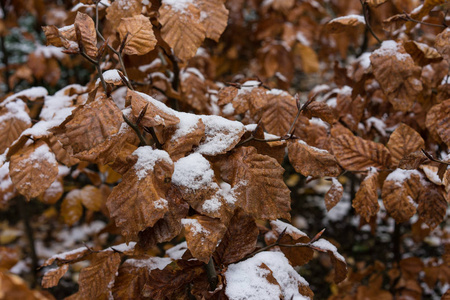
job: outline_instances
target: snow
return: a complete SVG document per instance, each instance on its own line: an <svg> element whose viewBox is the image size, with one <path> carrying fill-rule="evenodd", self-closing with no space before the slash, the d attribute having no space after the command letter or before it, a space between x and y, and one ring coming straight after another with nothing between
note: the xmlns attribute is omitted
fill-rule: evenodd
<svg viewBox="0 0 450 300"><path fill-rule="evenodd" d="M381 47L373 52L374 55L387 56L395 56L397 60L404 61L408 59L412 59L410 55L406 53L400 53L399 50L399 46L396 41L390 40L386 40L388 41L383 41Z"/></svg>
<svg viewBox="0 0 450 300"><path fill-rule="evenodd" d="M162 3L168 5L169 5L173 8L172 9L180 13L185 13L187 9L190 4L194 4L193 0L162 0Z"/></svg>
<svg viewBox="0 0 450 300"><path fill-rule="evenodd" d="M117 69L111 69L113 70L108 70L104 72L103 73L103 78L104 78L106 82L111 83L115 83L122 82L122 78L121 78Z"/></svg>
<svg viewBox="0 0 450 300"><path fill-rule="evenodd" d="M292 225L288 223L286 223L280 220L274 220L270 222L271 227L279 234L281 234L286 228L286 232L285 233L292 236L299 235L303 236L307 236L307 234L306 234L297 228Z"/></svg>
<svg viewBox="0 0 450 300"><path fill-rule="evenodd" d="M74 256L79 253L81 253L87 250L86 246L78 248L72 250L57 254L54 255L47 259L47 261L53 261L57 259L61 260L65 260L66 258L70 256Z"/></svg>
<svg viewBox="0 0 450 300"><path fill-rule="evenodd" d="M61 60L62 59L64 58L65 54L62 52L63 48L57 47L50 45L46 46L38 44L36 44L36 48L34 52L36 55L41 56L42 56L48 59L54 57Z"/></svg>
<svg viewBox="0 0 450 300"><path fill-rule="evenodd" d="M302 44L309 47L311 45L309 41L304 35L301 31L297 31L299 32L296 32L296 37L297 41L298 41Z"/></svg>
<svg viewBox="0 0 450 300"><path fill-rule="evenodd" d="M190 231L193 235L194 236L200 233L208 234L211 232L202 227L198 220L194 219L181 219L181 224L184 226L188 226L190 227Z"/></svg>
<svg viewBox="0 0 450 300"><path fill-rule="evenodd" d="M370 52L366 52L362 54L357 60L362 68L365 70L366 70L370 67L371 63L370 58L371 54Z"/></svg>
<svg viewBox="0 0 450 300"><path fill-rule="evenodd" d="M154 207L157 209L164 209L168 207L168 201L164 199L160 198L160 199L153 202Z"/></svg>
<svg viewBox="0 0 450 300"><path fill-rule="evenodd" d="M172 164L172 160L167 152L162 150L154 150L149 146L143 146L135 150L132 155L138 156L138 159L134 166L138 179L141 180L146 177L149 172L153 171L154 166L157 161L165 161Z"/></svg>
<svg viewBox="0 0 450 300"><path fill-rule="evenodd" d="M331 20L330 22L334 22L343 20L356 19L358 23L365 24L365 20L363 16L362 15L350 14L350 15L339 17Z"/></svg>
<svg viewBox="0 0 450 300"><path fill-rule="evenodd" d="M198 153L193 153L188 156L180 159L175 163L174 172L172 176L172 182L176 185L186 187L194 191L198 189L203 188L213 187L213 185L219 186L214 181L214 172L211 168L209 161L200 154Z"/></svg>
<svg viewBox="0 0 450 300"><path fill-rule="evenodd" d="M13 184L9 175L9 162L5 162L0 168L0 194L3 195L3 199L0 200L6 201L10 199L10 197L12 197L14 193L14 190L9 193L4 193L13 186Z"/></svg>
<svg viewBox="0 0 450 300"><path fill-rule="evenodd" d="M421 176L420 172L416 170L406 170L397 168L397 169L389 174L386 179L387 180L396 182L396 185L401 187L403 182L406 180L407 180L414 174L420 176Z"/></svg>
<svg viewBox="0 0 450 300"><path fill-rule="evenodd" d="M441 179L439 178L438 173L438 167L423 165L421 167L425 174L428 179L432 182L437 185L443 185L443 183Z"/></svg>
<svg viewBox="0 0 450 300"><path fill-rule="evenodd" d="M171 115L176 117L178 113L178 112L168 107L163 103L144 93L135 91L135 92L153 105L157 107L158 109L162 111L166 114Z"/></svg>
<svg viewBox="0 0 450 300"><path fill-rule="evenodd" d="M145 73L147 71L153 68L155 68L161 65L162 63L161 59L160 58L156 58L149 64L143 65L138 67L138 70Z"/></svg>
<svg viewBox="0 0 450 300"><path fill-rule="evenodd" d="M369 131L371 127L372 128L375 128L382 136L386 136L386 125L384 121L379 119L375 117L369 117L365 122L368 129Z"/></svg>
<svg viewBox="0 0 450 300"><path fill-rule="evenodd" d="M41 168L41 164L44 160L51 164L57 164L57 162L54 154L50 149L47 144L44 143L33 151L28 158L22 159L19 163L19 167L24 167L29 164L33 164L32 168Z"/></svg>
<svg viewBox="0 0 450 300"><path fill-rule="evenodd" d="M314 147L309 145L304 141L299 139L300 140L297 140L298 143L304 145L308 146L308 147L317 152L325 154L329 154L330 153L326 150Z"/></svg>
<svg viewBox="0 0 450 300"><path fill-rule="evenodd" d="M205 126L205 140L197 148L196 152L206 155L210 155L212 156L223 153L234 144L238 142L239 138L243 135L244 131L244 125L237 121L231 121L219 116L210 116L202 115L201 118Z"/></svg>
<svg viewBox="0 0 450 300"><path fill-rule="evenodd" d="M336 247L328 241L322 238L317 241L311 244L314 246L323 250L330 251L332 252L335 257L345 263L346 262L344 257L340 254L338 252Z"/></svg>
<svg viewBox="0 0 450 300"><path fill-rule="evenodd" d="M172 262L172 258L162 257L149 257L151 258L141 259L129 259L124 262L137 268L145 268L149 271L156 269L163 270L166 266Z"/></svg>
<svg viewBox="0 0 450 300"><path fill-rule="evenodd" d="M234 115L235 111L234 107L232 103L230 103L226 104L223 108L222 111L224 115L229 116Z"/></svg>
<svg viewBox="0 0 450 300"><path fill-rule="evenodd" d="M238 263L229 265L225 275L227 283L225 293L231 300L252 300L293 299L310 299L299 294L299 286L309 286L304 278L299 275L291 265L282 252L261 252L253 257ZM270 271L260 266L264 263L272 272L273 277L275 278L279 285L272 284L266 279Z"/></svg>
<svg viewBox="0 0 450 300"><path fill-rule="evenodd" d="M137 242L131 242L127 245L128 244L124 243L117 245L112 246L104 250L105 251L111 251L128 252L134 250L136 243Z"/></svg>
<svg viewBox="0 0 450 300"><path fill-rule="evenodd" d="M43 87L31 87L33 88L26 89L22 91L12 95L6 98L2 103L6 103L13 100L18 98L19 97L25 97L32 101L33 100L44 97L48 95L48 90Z"/></svg>
<svg viewBox="0 0 450 300"><path fill-rule="evenodd" d="M181 259L184 253L186 252L187 248L187 242L185 241L171 248L166 251L166 255L167 255L174 260L176 260Z"/></svg>
<svg viewBox="0 0 450 300"><path fill-rule="evenodd" d="M174 141L184 136L185 136L194 131L198 128L197 124L200 118L200 117L194 114L181 112L179 112L176 114L180 121L179 123L175 125L176 130L172 136L170 141Z"/></svg>
<svg viewBox="0 0 450 300"><path fill-rule="evenodd" d="M205 81L205 77L204 76L198 69L191 67L189 67L181 72L180 77L182 81L186 80L189 76L193 76L190 74L194 74L195 75L203 81Z"/></svg>
<svg viewBox="0 0 450 300"><path fill-rule="evenodd" d="M2 107L6 108L7 112L4 114L0 116L0 123L8 122L10 119L15 120L13 119L19 120L29 125L31 124L31 119L27 112L27 106L22 100L18 99L15 101L8 102Z"/></svg>
<svg viewBox="0 0 450 300"><path fill-rule="evenodd" d="M279 96L281 95L282 96L287 96L289 95L286 91L278 89L272 89L269 91L267 91L267 94Z"/></svg>

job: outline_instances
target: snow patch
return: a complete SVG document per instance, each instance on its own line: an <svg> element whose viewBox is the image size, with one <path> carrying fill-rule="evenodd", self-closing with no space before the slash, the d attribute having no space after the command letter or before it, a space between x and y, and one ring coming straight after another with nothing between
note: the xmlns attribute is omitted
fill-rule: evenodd
<svg viewBox="0 0 450 300"><path fill-rule="evenodd" d="M154 150L149 146L143 146L135 150L132 155L138 156L138 159L134 166L138 179L141 180L146 177L148 173L152 171L156 162L159 161L165 161L171 164L172 160L167 152L162 150Z"/></svg>

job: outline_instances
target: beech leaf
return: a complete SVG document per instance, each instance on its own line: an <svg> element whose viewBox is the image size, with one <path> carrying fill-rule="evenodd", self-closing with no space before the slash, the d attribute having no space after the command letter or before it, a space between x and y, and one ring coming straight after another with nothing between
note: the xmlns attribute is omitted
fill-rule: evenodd
<svg viewBox="0 0 450 300"><path fill-rule="evenodd" d="M154 49L157 42L153 32L152 25L150 22L149 18L142 15L136 15L136 16L121 19L117 30L119 34L122 41L126 36L127 38L123 52L128 55L143 55L149 52Z"/></svg>
<svg viewBox="0 0 450 300"><path fill-rule="evenodd" d="M326 24L325 28L329 33L334 34L347 32L351 27L355 27L359 25L361 26L361 27L365 25L365 21L363 16L359 15L350 15L346 16L340 17L333 19Z"/></svg>
<svg viewBox="0 0 450 300"><path fill-rule="evenodd" d="M31 119L28 114L28 109L25 103L22 100L18 99L17 100L6 103L0 107L0 134L2 137L0 140L0 153L4 153L6 149L10 147L13 142L20 136L23 131L31 126Z"/></svg>
<svg viewBox="0 0 450 300"><path fill-rule="evenodd" d="M76 189L71 191L67 194L62 202L61 207L61 215L63 218L65 223L70 226L74 225L80 219L83 214L82 199L82 193L80 189Z"/></svg>
<svg viewBox="0 0 450 300"><path fill-rule="evenodd" d="M228 16L229 13L224 4L223 1L211 0L198 0L197 4L202 14L206 14L206 17L201 16L201 21L205 28L206 33L206 37L218 42L221 35L227 26Z"/></svg>
<svg viewBox="0 0 450 300"><path fill-rule="evenodd" d="M233 151L227 159L220 164L221 175L225 181L229 183L237 200L235 205L240 207L247 213L257 218L268 219L274 219L281 218L290 219L290 192L282 178L284 170L275 159L268 156L258 154L255 148L251 147L239 147Z"/></svg>
<svg viewBox="0 0 450 300"><path fill-rule="evenodd" d="M69 265L67 264L63 264L63 265L57 268L47 271L44 275L41 284L43 288L50 288L55 286L58 285L59 280L60 280L68 270Z"/></svg>
<svg viewBox="0 0 450 300"><path fill-rule="evenodd" d="M376 215L380 208L378 201L378 195L377 191L378 183L378 172L374 169L370 169L369 173L366 177L362 182L356 194L355 198L352 205L356 212L368 222L372 216Z"/></svg>
<svg viewBox="0 0 450 300"><path fill-rule="evenodd" d="M74 22L75 30L79 30L81 37L81 42L83 47L86 54L92 57L97 57L97 35L94 22L91 17L86 14L79 12L78 11Z"/></svg>
<svg viewBox="0 0 450 300"><path fill-rule="evenodd" d="M344 257L338 253L337 248L327 240L321 238L313 243L311 247L316 250L328 253L330 257L332 263L334 267L335 274L334 279L334 283L338 283L344 280L347 276L347 265Z"/></svg>
<svg viewBox="0 0 450 300"><path fill-rule="evenodd" d="M444 191L440 188L436 186L431 184L426 184L422 189L419 195L418 200L418 204L417 210L419 215L423 220L427 224L432 231L445 219L448 204L443 195Z"/></svg>
<svg viewBox="0 0 450 300"><path fill-rule="evenodd" d="M58 174L58 164L54 155L46 143L41 140L21 149L10 158L10 177L17 191L29 199L36 197L43 193L55 180Z"/></svg>
<svg viewBox="0 0 450 300"><path fill-rule="evenodd" d="M371 141L369 141L353 135L340 135L333 139L331 145L334 153L340 165L341 165L346 169L352 171L365 171L369 167L374 167L380 169L386 169L390 164L391 160L390 153L384 145Z"/></svg>
<svg viewBox="0 0 450 300"><path fill-rule="evenodd" d="M422 137L415 130L408 126L402 123L391 135L387 145L392 157L392 162L396 165L402 159L413 152L417 151L425 147L425 143Z"/></svg>
<svg viewBox="0 0 450 300"><path fill-rule="evenodd" d="M330 188L325 195L325 204L327 211L329 211L342 199L344 191L342 184L336 179L338 178L332 178L332 184Z"/></svg>

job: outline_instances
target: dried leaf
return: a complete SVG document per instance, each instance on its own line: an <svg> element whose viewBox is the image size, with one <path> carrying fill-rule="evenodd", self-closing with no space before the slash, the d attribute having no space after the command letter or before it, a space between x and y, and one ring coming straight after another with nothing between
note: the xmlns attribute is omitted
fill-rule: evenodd
<svg viewBox="0 0 450 300"><path fill-rule="evenodd" d="M113 283L121 261L120 255L118 253L111 251L104 252L101 252L95 255L95 259L91 263L91 265L81 270L79 277L79 291L81 299L97 299L101 296L109 293L113 285L110 283Z"/></svg>
<svg viewBox="0 0 450 300"><path fill-rule="evenodd" d="M259 231L253 217L247 215L240 209L238 209L232 218L225 234L216 250L215 255L219 258L215 261L218 261L225 265L237 262L255 250Z"/></svg>
<svg viewBox="0 0 450 300"><path fill-rule="evenodd" d="M171 177L173 172L173 163L167 153L161 150L152 150L150 146L139 147L132 155L138 158L134 166L123 175L123 180L113 189L106 202L111 217L122 231L122 233L128 240L133 239L138 237L138 233L148 227L154 226L157 221L164 217L169 208L165 196L170 186Z"/></svg>
<svg viewBox="0 0 450 300"><path fill-rule="evenodd" d="M422 91L422 84L420 80L421 68L415 65L413 60L401 45L393 41L384 41L380 49L374 51L370 57L374 75L394 109L406 112L411 110L417 95Z"/></svg>
<svg viewBox="0 0 450 300"><path fill-rule="evenodd" d="M331 145L334 153L340 165L348 170L355 171L365 171L369 167L373 167L381 169L385 169L390 165L391 159L390 154L384 145L371 141L365 140L359 137L351 135L340 135L333 139Z"/></svg>
<svg viewBox="0 0 450 300"><path fill-rule="evenodd" d="M347 32L351 27L355 27L359 25L364 26L365 25L365 21L363 16L355 15L351 15L347 16L340 17L333 19L326 24L325 28L328 32L332 34L343 33Z"/></svg>
<svg viewBox="0 0 450 300"><path fill-rule="evenodd" d="M80 219L83 214L83 209L81 201L82 201L82 195L81 190L77 189L69 192L65 197L61 205L61 215L64 219L64 223L70 226L74 225Z"/></svg>
<svg viewBox="0 0 450 300"><path fill-rule="evenodd" d="M99 211L102 206L103 206L104 202L103 195L101 191L101 190L94 186L90 185L85 185L80 191L81 203L88 209L92 211Z"/></svg>
<svg viewBox="0 0 450 300"><path fill-rule="evenodd" d="M330 124L334 124L335 118L332 108L325 103L323 102L319 102L315 101L311 103L310 103L303 112L308 118L317 117Z"/></svg>
<svg viewBox="0 0 450 300"><path fill-rule="evenodd" d="M50 288L55 286L58 285L59 280L60 280L68 270L69 265L67 264L63 264L63 265L57 268L47 271L44 275L41 284L43 288Z"/></svg>
<svg viewBox="0 0 450 300"><path fill-rule="evenodd" d="M119 33L121 42L126 36L127 38L123 52L128 55L143 55L149 52L154 49L157 42L153 32L152 25L150 22L149 18L142 15L138 15L128 18L122 18L117 29Z"/></svg>
<svg viewBox="0 0 450 300"><path fill-rule="evenodd" d="M290 141L288 144L288 157L295 170L305 176L321 177L328 176L335 177L339 175L342 171L334 156L329 153L328 151L310 146L300 139L296 141Z"/></svg>
<svg viewBox="0 0 450 300"><path fill-rule="evenodd" d="M370 6L375 8L387 2L389 0L367 0L366 3L370 5Z"/></svg>
<svg viewBox="0 0 450 300"><path fill-rule="evenodd" d="M53 153L45 142L40 140L21 149L10 158L10 173L11 179L18 192L20 193L29 199L36 197L43 193L52 183L56 178L58 174L58 164Z"/></svg>
<svg viewBox="0 0 450 300"><path fill-rule="evenodd" d="M241 147L234 150L226 160L222 162L220 168L223 179L231 185L234 195L237 200L235 205L242 208L247 213L252 215L257 218L268 219L274 219L281 218L290 219L290 191L283 181L282 177L284 170L273 158L263 155L258 154L255 148L251 147Z"/></svg>
<svg viewBox="0 0 450 300"><path fill-rule="evenodd" d="M185 5L181 10L164 3L159 10L160 15L159 22L162 24L161 35L173 50L176 56L180 58L181 60L186 61L193 57L205 38L206 31L201 21L200 11L194 4L186 2Z"/></svg>
<svg viewBox="0 0 450 300"><path fill-rule="evenodd" d="M448 61L450 61L450 46L449 42L450 38L450 29L446 27L446 29L436 36L435 42L435 46L436 48L443 57Z"/></svg>
<svg viewBox="0 0 450 300"><path fill-rule="evenodd" d="M54 204L61 198L64 193L64 189L63 185L62 178L59 178L52 183L48 189L46 189L44 193L39 196L38 195L38 200L42 202L43 203L50 205L50 204Z"/></svg>
<svg viewBox="0 0 450 300"><path fill-rule="evenodd" d="M97 35L94 22L90 16L81 12L77 12L74 24L76 31L79 30L81 37L81 41L83 48L87 55L92 57L96 57L98 52L97 49Z"/></svg>
<svg viewBox="0 0 450 300"><path fill-rule="evenodd" d="M148 105L147 109L140 123L141 125L149 127L153 127L158 125L169 126L178 124L180 120L176 115L175 111L169 108L164 104L153 98L143 93L129 90L127 92L127 98L131 98L132 114L137 118L146 106Z"/></svg>
<svg viewBox="0 0 450 300"><path fill-rule="evenodd" d="M187 114L179 112L180 119L180 123L174 126L168 128L164 133L164 138L165 142L162 148L169 153L171 157L174 162L183 157L189 152L191 151L193 147L198 146L205 134L205 125L199 117L195 123L195 119L196 118L192 119L193 114Z"/></svg>
<svg viewBox="0 0 450 300"><path fill-rule="evenodd" d="M203 262L208 263L220 240L221 240L225 233L227 228L220 220L200 215L195 215L189 218L183 219L180 222L184 225L186 240L188 248L194 257Z"/></svg>
<svg viewBox="0 0 450 300"><path fill-rule="evenodd" d="M15 248L0 246L0 268L9 270L11 268L19 262L21 254L19 250L20 249Z"/></svg>
<svg viewBox="0 0 450 300"><path fill-rule="evenodd" d="M397 165L401 159L410 154L421 149L425 147L425 143L420 134L410 127L402 123L391 135L389 140L387 146L391 154L393 164Z"/></svg>
<svg viewBox="0 0 450 300"><path fill-rule="evenodd" d="M378 185L378 173L375 169L371 169L366 178L362 182L359 188L353 201L352 207L355 209L356 213L362 217L368 222L370 221L371 217L376 215L380 208L378 201L378 195L377 191Z"/></svg>
<svg viewBox="0 0 450 300"><path fill-rule="evenodd" d="M435 141L440 142L442 141L437 131L438 127L438 121L439 121L438 117L441 116L441 112L443 108L443 103L439 103L431 107L428 112L426 116L426 119L425 124L428 130L430 135Z"/></svg>
<svg viewBox="0 0 450 300"><path fill-rule="evenodd" d="M36 300L54 300L55 298L50 294L44 291L32 290L28 287L26 282L20 277L7 271L2 269L0 272L1 291L1 295L3 299L13 299Z"/></svg>
<svg viewBox="0 0 450 300"><path fill-rule="evenodd" d="M330 188L325 195L325 204L327 211L329 211L342 199L344 191L342 184L336 179L338 178L332 178L332 184Z"/></svg>
<svg viewBox="0 0 450 300"><path fill-rule="evenodd" d="M52 130L55 136L62 144L66 150L77 158L91 162L96 162L103 165L114 160L121 148L123 143L127 138L127 134L131 133L131 128L123 122L121 111L111 99L101 94L98 98L93 101L80 106L73 110L71 115L58 127Z"/></svg>
<svg viewBox="0 0 450 300"><path fill-rule="evenodd" d="M441 62L443 58L437 50L425 44L414 41L409 41L403 44L406 51L410 54L413 59L418 65L422 67L428 64L432 63L436 63Z"/></svg>
<svg viewBox="0 0 450 300"><path fill-rule="evenodd" d="M400 160L398 164L398 168L410 170L418 169L420 165L427 161L427 159L424 154L420 151L416 151L406 156Z"/></svg>
<svg viewBox="0 0 450 300"><path fill-rule="evenodd" d="M209 0L200 0L196 3L201 12L201 21L203 24L206 31L206 37L214 40L218 42L221 35L227 26L228 16L229 13L224 4L223 1ZM203 16L205 13L206 17Z"/></svg>
<svg viewBox="0 0 450 300"><path fill-rule="evenodd" d="M440 107L440 111L437 114L436 127L436 131L439 136L442 140L444 142L449 146L450 146L450 100L445 100L447 101L442 102Z"/></svg>
<svg viewBox="0 0 450 300"><path fill-rule="evenodd" d="M384 182L382 190L382 199L388 213L395 219L397 223L404 222L410 219L416 211L416 204L415 202L419 195L420 191L420 173L415 170L408 170L396 169L394 172L390 173Z"/></svg>
<svg viewBox="0 0 450 300"><path fill-rule="evenodd" d="M106 10L106 19L113 24L115 24L123 18L127 18L135 16L140 14L142 10L142 1L134 0L127 0L125 1L114 1Z"/></svg>
<svg viewBox="0 0 450 300"><path fill-rule="evenodd" d="M31 119L28 114L29 111L26 105L22 100L18 99L18 100L9 102L1 106L0 107L0 134L2 137L0 140L0 153L4 153L6 149L10 147L13 142L20 136L23 131L31 126Z"/></svg>
<svg viewBox="0 0 450 300"><path fill-rule="evenodd" d="M336 247L328 241L324 239L320 239L312 244L312 248L319 251L328 253L330 257L332 263L334 267L335 274L334 279L334 283L338 283L344 280L347 276L347 267L345 259L342 255L339 254Z"/></svg>
<svg viewBox="0 0 450 300"><path fill-rule="evenodd" d="M419 204L417 208L418 214L429 227L432 231L443 221L445 217L448 204L443 195L444 191L440 188L432 184L428 184L422 188L418 198L418 202Z"/></svg>

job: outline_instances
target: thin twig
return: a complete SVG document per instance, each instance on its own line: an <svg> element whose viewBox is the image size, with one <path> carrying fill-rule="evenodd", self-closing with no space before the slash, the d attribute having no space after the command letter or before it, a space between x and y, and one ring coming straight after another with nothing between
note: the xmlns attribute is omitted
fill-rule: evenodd
<svg viewBox="0 0 450 300"><path fill-rule="evenodd" d="M408 13L404 12L404 15L400 18L407 21L409 21L424 25L429 26L442 28L446 28L448 27L445 23L441 24L436 24L425 22L418 20L413 19Z"/></svg>
<svg viewBox="0 0 450 300"><path fill-rule="evenodd" d="M216 272L214 262L212 256L209 261L205 266L206 271L208 279L209 285L210 283L209 289L210 291L214 291L216 289L218 281L217 273Z"/></svg>
<svg viewBox="0 0 450 300"><path fill-rule="evenodd" d="M421 149L422 153L430 160L441 164L450 165L450 163L448 162L443 161L435 158L424 150L425 149Z"/></svg>
<svg viewBox="0 0 450 300"><path fill-rule="evenodd" d="M364 0L360 0L363 10L363 14L365 22L366 27L372 35L378 42L378 43L382 43L382 42L377 36L373 30L369 22L369 15L368 17L369 11L369 7L366 1Z"/></svg>
<svg viewBox="0 0 450 300"><path fill-rule="evenodd" d="M134 130L138 137L140 141L140 145L143 146L151 145L146 141L146 140L142 134L142 133L137 125L132 122L123 114L123 118L126 123Z"/></svg>
<svg viewBox="0 0 450 300"><path fill-rule="evenodd" d="M154 141L156 145L157 149L162 149L162 145L159 140L153 127L145 127L145 130L151 134Z"/></svg>

